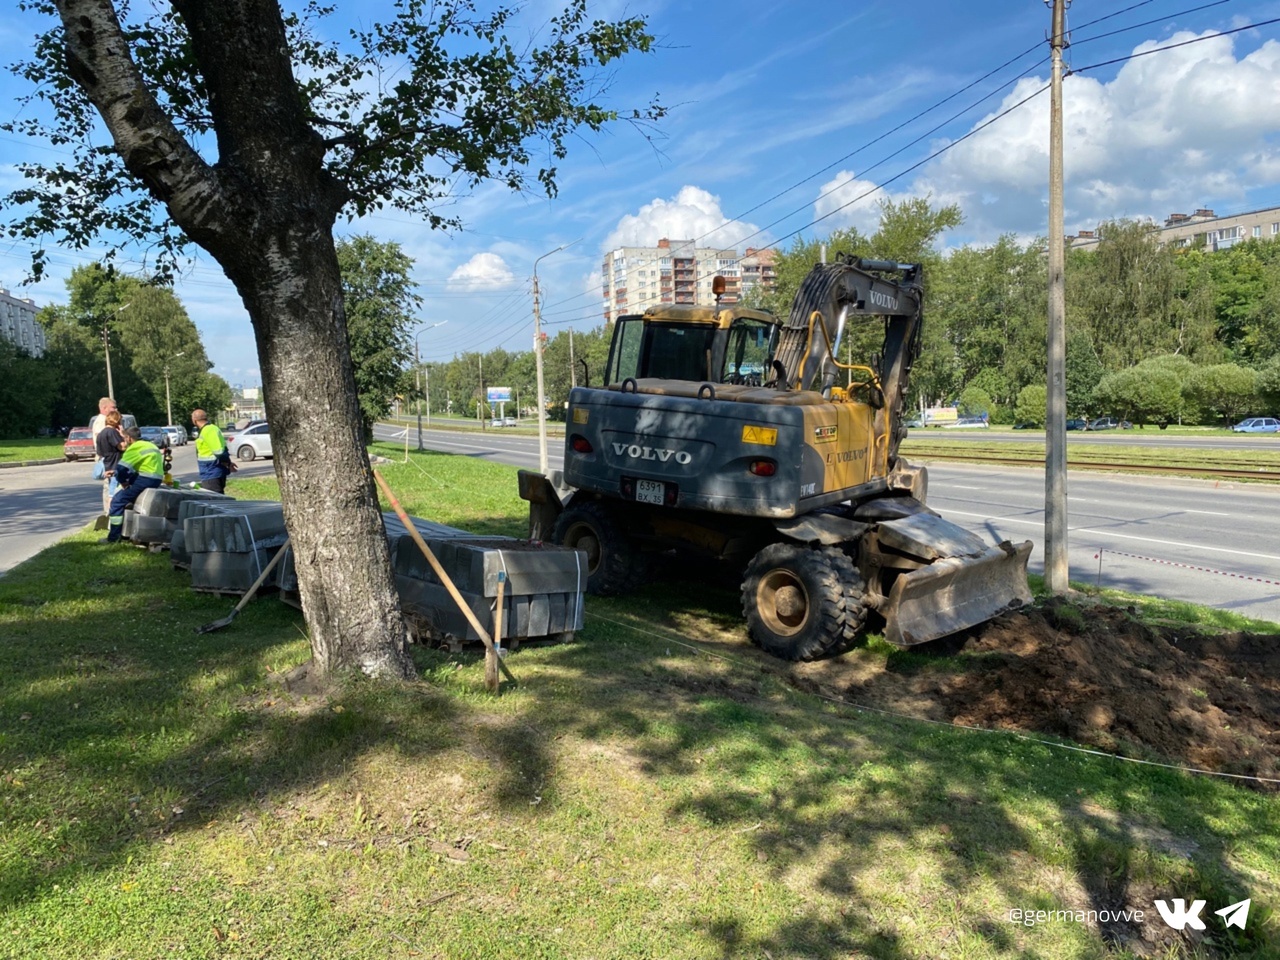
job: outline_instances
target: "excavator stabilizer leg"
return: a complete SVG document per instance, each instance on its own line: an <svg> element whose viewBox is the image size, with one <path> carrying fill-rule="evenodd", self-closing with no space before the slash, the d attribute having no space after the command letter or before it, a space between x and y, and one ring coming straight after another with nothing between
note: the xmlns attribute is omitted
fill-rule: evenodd
<svg viewBox="0 0 1280 960"><path fill-rule="evenodd" d="M897 578L881 611L886 620L885 639L899 646L908 646L945 636L989 620L1004 610L1030 602L1032 598L1027 582L1027 563L1033 545L1030 540L1016 546L1006 541L975 556L945 557Z"/></svg>

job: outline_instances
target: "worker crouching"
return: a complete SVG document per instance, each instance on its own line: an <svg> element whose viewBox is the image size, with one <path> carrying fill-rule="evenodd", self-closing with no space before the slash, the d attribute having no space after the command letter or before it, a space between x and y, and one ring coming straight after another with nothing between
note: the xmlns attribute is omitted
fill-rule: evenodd
<svg viewBox="0 0 1280 960"><path fill-rule="evenodd" d="M124 511L135 502L144 490L161 486L165 470L163 453L154 443L140 439L140 433L137 427L129 427L124 432L125 447L114 474L121 487L111 498L108 515L109 535L99 542L114 543L122 541Z"/></svg>

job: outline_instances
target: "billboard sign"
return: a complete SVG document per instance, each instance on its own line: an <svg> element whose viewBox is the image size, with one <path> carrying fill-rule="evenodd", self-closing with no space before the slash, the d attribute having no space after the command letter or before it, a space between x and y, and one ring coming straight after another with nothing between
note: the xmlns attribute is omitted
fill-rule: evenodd
<svg viewBox="0 0 1280 960"><path fill-rule="evenodd" d="M487 401L491 403L508 402L512 399L512 389L509 387L489 387L487 390Z"/></svg>

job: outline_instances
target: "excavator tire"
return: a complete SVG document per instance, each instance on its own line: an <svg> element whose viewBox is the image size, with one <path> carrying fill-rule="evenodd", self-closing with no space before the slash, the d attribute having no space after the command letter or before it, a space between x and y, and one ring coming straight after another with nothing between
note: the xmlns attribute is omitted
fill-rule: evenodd
<svg viewBox="0 0 1280 960"><path fill-rule="evenodd" d="M642 580L647 569L644 557L605 505L598 501L570 504L557 518L552 533L551 542L585 551L588 563L587 592L593 595L607 596L624 594L636 588Z"/></svg>
<svg viewBox="0 0 1280 960"><path fill-rule="evenodd" d="M752 640L768 653L789 661L808 661L849 649L863 630L869 610L864 600L864 584L851 559L837 547L813 547L787 542L767 545L750 561L742 587L743 611Z"/></svg>

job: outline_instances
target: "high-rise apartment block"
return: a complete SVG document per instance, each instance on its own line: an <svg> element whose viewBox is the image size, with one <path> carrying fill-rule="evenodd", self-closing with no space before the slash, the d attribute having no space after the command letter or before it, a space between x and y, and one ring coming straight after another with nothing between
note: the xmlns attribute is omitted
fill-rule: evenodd
<svg viewBox="0 0 1280 960"><path fill-rule="evenodd" d="M0 288L0 336L10 341L30 355L37 357L42 356L46 348L46 337L43 327L36 321L37 307L32 299L21 299L11 296L6 289Z"/></svg>
<svg viewBox="0 0 1280 960"><path fill-rule="evenodd" d="M623 315L643 312L647 308L664 304L709 304L713 302L712 279L718 274L726 279L726 288L722 303L738 303L756 284L767 290L775 284L774 250L750 248L741 256L733 249L697 247L695 240L672 240L664 238L654 247L620 247L606 254L603 263L603 317L610 322Z"/></svg>

